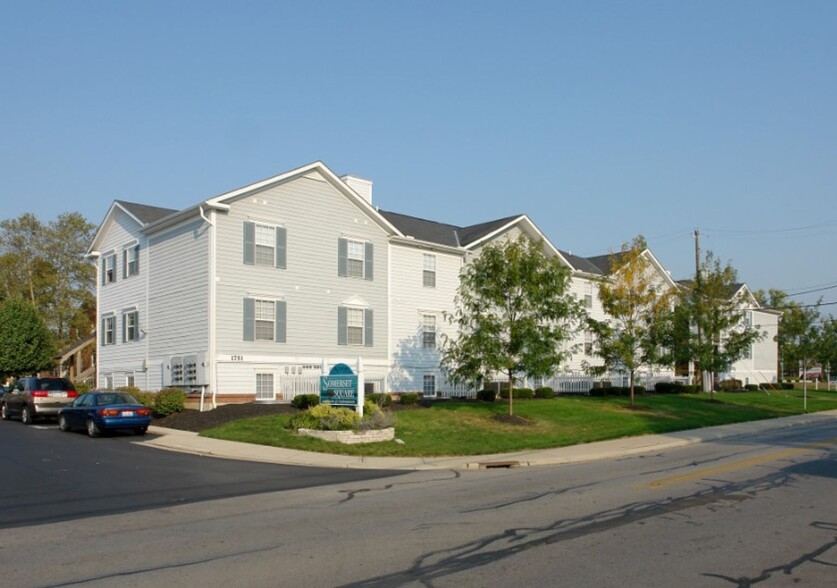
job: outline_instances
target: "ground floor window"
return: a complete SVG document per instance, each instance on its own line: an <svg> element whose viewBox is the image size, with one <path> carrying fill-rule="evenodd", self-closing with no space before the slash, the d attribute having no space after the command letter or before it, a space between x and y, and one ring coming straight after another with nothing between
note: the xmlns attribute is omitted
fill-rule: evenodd
<svg viewBox="0 0 837 588"><path fill-rule="evenodd" d="M423 377L423 396L436 396L436 378L435 374L425 374Z"/></svg>
<svg viewBox="0 0 837 588"><path fill-rule="evenodd" d="M274 400L274 373L256 373L256 400Z"/></svg>
<svg viewBox="0 0 837 588"><path fill-rule="evenodd" d="M134 374L131 373L126 375L126 386L131 387L135 387L135 378Z"/></svg>

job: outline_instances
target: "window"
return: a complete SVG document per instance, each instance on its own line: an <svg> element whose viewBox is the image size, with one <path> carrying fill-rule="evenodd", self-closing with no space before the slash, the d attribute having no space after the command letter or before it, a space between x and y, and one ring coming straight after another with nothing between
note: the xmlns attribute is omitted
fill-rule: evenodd
<svg viewBox="0 0 837 588"><path fill-rule="evenodd" d="M287 309L286 302L282 300L261 299L253 298L244 298L243 340L248 341L265 341L286 342L286 321Z"/></svg>
<svg viewBox="0 0 837 588"><path fill-rule="evenodd" d="M102 318L102 330L101 341L102 345L111 345L115 343L115 316L106 316Z"/></svg>
<svg viewBox="0 0 837 588"><path fill-rule="evenodd" d="M112 253L105 256L102 261L102 283L105 284L116 282L116 253Z"/></svg>
<svg viewBox="0 0 837 588"><path fill-rule="evenodd" d="M253 222L244 222L244 263L250 265L258 265L285 268L286 264L287 233L285 227Z"/></svg>
<svg viewBox="0 0 837 588"><path fill-rule="evenodd" d="M423 254L423 287L434 288L436 287L436 256L431 254Z"/></svg>
<svg viewBox="0 0 837 588"><path fill-rule="evenodd" d="M423 315L422 320L422 345L424 349L436 349L436 315Z"/></svg>
<svg viewBox="0 0 837 588"><path fill-rule="evenodd" d="M132 311L123 314L122 316L123 342L135 341L139 339L139 330L138 311Z"/></svg>
<svg viewBox="0 0 837 588"><path fill-rule="evenodd" d="M256 400L274 400L274 373L256 373Z"/></svg>
<svg viewBox="0 0 837 588"><path fill-rule="evenodd" d="M369 347L373 346L373 309L354 308L342 306L338 308L338 345L366 346Z"/></svg>
<svg viewBox="0 0 837 588"><path fill-rule="evenodd" d="M125 278L139 274L139 245L123 248L123 277Z"/></svg>
<svg viewBox="0 0 837 588"><path fill-rule="evenodd" d="M436 396L436 376L433 374L424 374L423 379L423 396Z"/></svg>
<svg viewBox="0 0 837 588"><path fill-rule="evenodd" d="M341 238L338 241L338 275L342 277L349 277L369 280L373 280L373 243Z"/></svg>
<svg viewBox="0 0 837 588"><path fill-rule="evenodd" d="M584 355L589 356L593 356L593 335L589 331L584 334L585 341L584 342Z"/></svg>
<svg viewBox="0 0 837 588"><path fill-rule="evenodd" d="M131 387L135 387L135 378L134 374L130 373L132 374L126 374L126 386Z"/></svg>
<svg viewBox="0 0 837 588"><path fill-rule="evenodd" d="M593 297L591 294L587 294L584 296L584 300L583 304L585 308L590 309L593 307Z"/></svg>

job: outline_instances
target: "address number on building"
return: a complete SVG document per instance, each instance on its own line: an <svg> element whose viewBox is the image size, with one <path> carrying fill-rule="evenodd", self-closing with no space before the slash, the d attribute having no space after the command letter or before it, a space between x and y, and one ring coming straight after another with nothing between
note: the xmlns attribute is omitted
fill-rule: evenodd
<svg viewBox="0 0 837 588"><path fill-rule="evenodd" d="M244 361L244 357L241 355L232 355L231 357L231 361L236 362Z"/></svg>

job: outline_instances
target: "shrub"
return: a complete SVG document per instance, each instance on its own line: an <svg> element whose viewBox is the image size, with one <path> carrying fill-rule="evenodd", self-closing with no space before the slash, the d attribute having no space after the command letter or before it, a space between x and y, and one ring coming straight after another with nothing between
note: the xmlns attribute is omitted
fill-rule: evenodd
<svg viewBox="0 0 837 588"><path fill-rule="evenodd" d="M394 426L397 418L394 413L382 411L376 404L365 402L364 414L359 424L360 431L367 430L378 430Z"/></svg>
<svg viewBox="0 0 837 588"><path fill-rule="evenodd" d="M167 388L157 393L154 404L154 409L157 414L161 416L166 416L183 410L187 394L182 390L178 388Z"/></svg>
<svg viewBox="0 0 837 588"><path fill-rule="evenodd" d="M399 399L400 404L405 405L414 405L418 403L419 397L419 393L404 393L400 395L400 401Z"/></svg>
<svg viewBox="0 0 837 588"><path fill-rule="evenodd" d="M700 386L696 384L687 384L682 386L682 389L683 393L695 394L696 393L700 392Z"/></svg>
<svg viewBox="0 0 837 588"><path fill-rule="evenodd" d="M488 402L495 402L497 394L495 390L491 389L483 389L476 392L476 398L481 401Z"/></svg>
<svg viewBox="0 0 837 588"><path fill-rule="evenodd" d="M122 386L117 388L116 389L116 390L129 393L130 394L134 396L136 396L140 393L140 389L138 387L134 386Z"/></svg>
<svg viewBox="0 0 837 588"><path fill-rule="evenodd" d="M318 394L302 394L294 397L291 402L293 406L301 410L303 410L319 405L320 401Z"/></svg>
<svg viewBox="0 0 837 588"><path fill-rule="evenodd" d="M353 410L343 407L334 407L328 404L321 404L312 407L302 414L306 414L313 419L315 426L304 427L307 428L312 428L320 430L353 430L357 429L360 423L360 415Z"/></svg>
<svg viewBox="0 0 837 588"><path fill-rule="evenodd" d="M748 384L744 387L748 391L758 391L759 387L757 384Z"/></svg>
<svg viewBox="0 0 837 588"><path fill-rule="evenodd" d="M513 388L513 399L530 399L534 398L534 390L527 388ZM508 399L508 390L504 388L500 393L501 398Z"/></svg>
<svg viewBox="0 0 837 588"><path fill-rule="evenodd" d="M385 407L390 406L392 402L392 398L390 394L384 393L373 393L366 395L366 400L373 402L376 406L381 407Z"/></svg>
<svg viewBox="0 0 837 588"><path fill-rule="evenodd" d="M75 389L79 395L86 393L94 388L88 383L84 381L80 381L73 383Z"/></svg>
<svg viewBox="0 0 837 588"><path fill-rule="evenodd" d="M155 393L140 391L136 391L138 392L132 394L140 403L149 408L153 409L155 405L156 397Z"/></svg>
<svg viewBox="0 0 837 588"><path fill-rule="evenodd" d="M728 379L717 382L716 390L726 392L740 391L743 389L741 380L735 379Z"/></svg>
<svg viewBox="0 0 837 588"><path fill-rule="evenodd" d="M678 394L683 392L684 385L677 382L659 382L655 384L655 393L662 394Z"/></svg>
<svg viewBox="0 0 837 588"><path fill-rule="evenodd" d="M537 388L534 392L536 398L543 399L549 399L554 398L554 390L550 387L546 386Z"/></svg>

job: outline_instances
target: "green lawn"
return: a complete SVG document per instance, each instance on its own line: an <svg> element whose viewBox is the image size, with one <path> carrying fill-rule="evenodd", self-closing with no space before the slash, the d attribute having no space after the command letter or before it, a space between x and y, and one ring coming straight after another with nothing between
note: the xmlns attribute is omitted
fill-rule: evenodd
<svg viewBox="0 0 837 588"><path fill-rule="evenodd" d="M431 408L397 412L396 437L405 443L388 442L362 445L342 445L299 436L285 427L290 415L280 415L242 420L202 432L207 437L320 452L372 456L405 456L475 455L557 447L630 436L677 431L716 425L802 414L803 408L802 391L717 393L712 401L708 394L686 395L650 395L637 397L634 410L628 407L628 398L574 396L543 400L515 400L515 415L530 420L526 425L509 424L498 421L493 416L507 414L508 408L505 400L492 403L455 401L438 403ZM808 391L808 412L837 409L837 392Z"/></svg>

